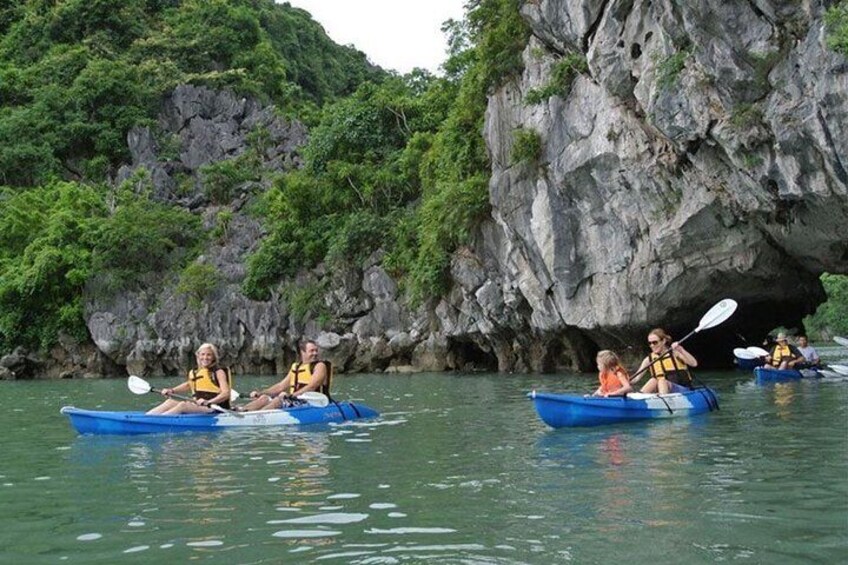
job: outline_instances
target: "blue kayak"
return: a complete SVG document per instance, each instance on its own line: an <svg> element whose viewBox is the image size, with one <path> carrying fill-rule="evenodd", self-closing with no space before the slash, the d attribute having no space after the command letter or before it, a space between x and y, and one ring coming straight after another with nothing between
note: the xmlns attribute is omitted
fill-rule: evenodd
<svg viewBox="0 0 848 565"><path fill-rule="evenodd" d="M761 358L747 359L735 357L734 362L738 370L749 371L764 364L765 360Z"/></svg>
<svg viewBox="0 0 848 565"><path fill-rule="evenodd" d="M534 401L535 408L539 416L545 423L554 428L594 426L649 419L691 416L719 409L717 394L708 387L694 389L664 395L640 393L631 393L624 397L586 397L577 395L557 394L533 391L527 395Z"/></svg>
<svg viewBox="0 0 848 565"><path fill-rule="evenodd" d="M760 367L754 369L755 380L757 384L766 384L784 382L797 381L803 378L814 378L821 377L820 373L814 369L779 369Z"/></svg>
<svg viewBox="0 0 848 565"><path fill-rule="evenodd" d="M71 425L81 434L116 434L125 435L166 432L205 431L215 431L232 428L272 426L302 425L336 423L356 419L378 417L378 412L368 406L346 402L334 402L324 407L307 405L281 409L239 413L223 413L168 415L148 415L142 412L85 410L69 406L63 407L60 412L69 417Z"/></svg>

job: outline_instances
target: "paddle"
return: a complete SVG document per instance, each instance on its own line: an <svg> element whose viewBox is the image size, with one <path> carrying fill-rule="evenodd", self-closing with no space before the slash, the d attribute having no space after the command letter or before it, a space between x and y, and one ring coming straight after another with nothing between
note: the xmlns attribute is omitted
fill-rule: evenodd
<svg viewBox="0 0 848 565"><path fill-rule="evenodd" d="M313 406L320 407L324 407L328 406L330 402L328 397L324 394L317 391L308 391L301 394L295 397L304 400L308 403Z"/></svg>
<svg viewBox="0 0 848 565"><path fill-rule="evenodd" d="M134 375L130 375L127 382L129 390L135 394L160 393L161 391L153 387L146 380ZM215 404L206 405L216 411L223 413L232 414L238 416L243 415L235 411L229 410ZM167 396L181 400L191 402L195 402L194 398L172 393ZM234 394L237 399L239 395L237 392L231 391L231 399Z"/></svg>
<svg viewBox="0 0 848 565"><path fill-rule="evenodd" d="M752 352L745 348L735 348L733 351L735 357L739 359L750 360L758 359L760 356L753 352Z"/></svg>
<svg viewBox="0 0 848 565"><path fill-rule="evenodd" d="M762 348L755 346L751 346L746 349L751 353L752 353L758 357L765 357L769 355L768 351Z"/></svg>
<svg viewBox="0 0 848 565"><path fill-rule="evenodd" d="M844 375L848 376L848 366L839 364L828 364L828 367L832 370L842 375Z"/></svg>
<svg viewBox="0 0 848 565"><path fill-rule="evenodd" d="M833 339L835 342L843 346L848 347L848 338L837 336L836 335Z"/></svg>
<svg viewBox="0 0 848 565"><path fill-rule="evenodd" d="M318 407L325 407L329 405L330 401L326 395L317 391L308 391L296 396L290 396L290 398L294 398L302 400L311 406Z"/></svg>

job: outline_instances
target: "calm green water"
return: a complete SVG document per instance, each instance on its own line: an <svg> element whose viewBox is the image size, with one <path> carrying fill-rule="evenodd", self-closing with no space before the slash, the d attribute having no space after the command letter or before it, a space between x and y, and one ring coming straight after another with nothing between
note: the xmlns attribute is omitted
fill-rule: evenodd
<svg viewBox="0 0 848 565"><path fill-rule="evenodd" d="M358 399L382 411L381 419L314 430L253 430L132 437L77 437L58 409L64 405L109 409L143 409L157 399L130 395L123 381L0 382L0 447L0 563L133 563L202 561L220 563L505 563L698 563L734 561L753 563L837 563L848 558L848 382L827 381L757 387L746 374L700 373L720 393L721 411L697 418L593 429L550 430L538 420L525 394L529 389L588 391L595 385L591 375L538 376L494 375L343 376L337 381L338 396ZM268 380L242 377L235 382L241 391L267 384Z"/></svg>

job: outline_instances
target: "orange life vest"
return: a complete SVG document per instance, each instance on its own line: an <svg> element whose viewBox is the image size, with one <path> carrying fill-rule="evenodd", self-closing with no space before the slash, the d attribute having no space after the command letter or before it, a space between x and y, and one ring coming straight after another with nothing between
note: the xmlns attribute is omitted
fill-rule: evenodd
<svg viewBox="0 0 848 565"><path fill-rule="evenodd" d="M599 373L600 388L600 392L606 394L616 391L622 387L621 382L618 376L621 372L625 377L629 379L629 375L625 369L619 366L609 370L604 370Z"/></svg>

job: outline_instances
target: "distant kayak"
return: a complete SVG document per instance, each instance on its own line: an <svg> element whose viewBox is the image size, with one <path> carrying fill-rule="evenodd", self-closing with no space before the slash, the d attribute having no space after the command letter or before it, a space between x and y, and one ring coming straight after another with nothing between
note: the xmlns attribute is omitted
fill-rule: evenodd
<svg viewBox="0 0 848 565"><path fill-rule="evenodd" d="M736 365L737 369L744 371L749 371L764 364L764 359L759 358L749 359L736 357L734 361Z"/></svg>
<svg viewBox="0 0 848 565"><path fill-rule="evenodd" d="M766 384L782 382L797 381L803 378L815 378L822 377L816 369L773 369L762 367L758 367L753 370L757 384Z"/></svg>
<svg viewBox="0 0 848 565"><path fill-rule="evenodd" d="M67 416L75 430L81 434L115 434L124 435L169 432L200 431L216 431L230 428L253 427L272 427L298 425L323 424L366 418L378 417L378 412L368 406L346 402L334 402L324 407L306 405L283 409L236 413L186 414L174 415L149 415L143 412L85 410L69 406L63 407L60 412Z"/></svg>
<svg viewBox="0 0 848 565"><path fill-rule="evenodd" d="M718 398L715 392L707 386L682 392L663 395L639 393L631 393L624 397L587 397L576 395L547 393L534 391L528 394L533 401L540 419L553 428L594 426L650 419L690 416L718 410Z"/></svg>

